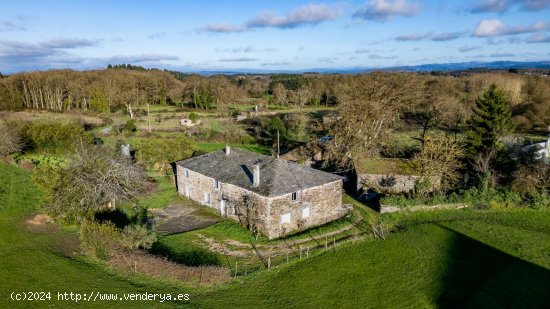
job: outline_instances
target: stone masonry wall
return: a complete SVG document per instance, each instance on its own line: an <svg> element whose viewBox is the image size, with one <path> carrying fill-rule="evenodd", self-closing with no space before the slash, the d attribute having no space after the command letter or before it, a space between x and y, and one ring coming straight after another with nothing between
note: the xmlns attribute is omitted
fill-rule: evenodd
<svg viewBox="0 0 550 309"><path fill-rule="evenodd" d="M268 233L266 236L271 239L283 236L290 233L306 229L310 227L320 225L337 219L348 213L342 205L342 180L338 180L321 186L299 191L297 201L291 201L292 194L288 194L271 199L271 212L267 226ZM281 224L281 216L286 213L290 213L290 223L286 224ZM305 218L302 217L302 209L309 206L309 217Z"/></svg>
<svg viewBox="0 0 550 309"><path fill-rule="evenodd" d="M297 201L292 201L292 194L269 198L227 183L221 183L219 191L214 185L214 179L189 170L189 177L185 177L184 168L177 165L177 176L178 190L181 195L186 195L186 187L190 189L188 197L202 204L217 210L221 215L235 220L245 227L250 224L254 225L262 234L271 239L283 236L290 233L302 230L329 222L344 216L347 212L342 205L342 181L340 180L317 187L299 191ZM290 212L290 223L281 224L281 216ZM309 207L309 217L302 219L302 211L304 207ZM204 192L208 192L210 196L210 204L204 203ZM222 215L220 209L220 202L223 198L226 209ZM249 207L245 206L248 202Z"/></svg>
<svg viewBox="0 0 550 309"><path fill-rule="evenodd" d="M421 180L422 176L405 175L385 174L359 174L357 177L357 190L366 189L375 189L387 193L407 193L415 190L416 181ZM440 177L430 176L430 181L433 187L427 191L432 191L440 186Z"/></svg>

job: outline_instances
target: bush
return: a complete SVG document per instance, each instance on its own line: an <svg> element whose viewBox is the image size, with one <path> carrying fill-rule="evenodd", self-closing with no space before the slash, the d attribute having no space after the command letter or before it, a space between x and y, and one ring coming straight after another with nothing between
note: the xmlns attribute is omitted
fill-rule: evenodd
<svg viewBox="0 0 550 309"><path fill-rule="evenodd" d="M82 224L80 235L81 247L84 254L100 259L107 259L117 250L119 246L118 242L120 241L120 233L113 223L100 223L92 221L91 222L87 221Z"/></svg>
<svg viewBox="0 0 550 309"><path fill-rule="evenodd" d="M123 131L131 132L135 132L137 131L137 127L136 123L134 119L128 119L126 123L124 127L123 126Z"/></svg>
<svg viewBox="0 0 550 309"><path fill-rule="evenodd" d="M193 123L196 123L198 119L198 115L196 114L197 113L191 112L188 117Z"/></svg>
<svg viewBox="0 0 550 309"><path fill-rule="evenodd" d="M84 144L88 144L92 141L92 136L85 132L83 128L74 124L62 123L38 122L34 122L27 126L24 132L23 140L28 141L30 148L38 152L53 154L65 153L68 150L73 150L78 142L84 142Z"/></svg>
<svg viewBox="0 0 550 309"><path fill-rule="evenodd" d="M513 191L508 189L490 190L485 193L475 188L463 190L447 195L443 193L439 193L429 196L424 196L413 198L408 198L403 195L392 195L381 199L380 203L384 205L389 205L399 207L406 207L422 205L426 205L430 206L444 204L462 203L470 205L474 208L478 209L501 208L505 208L518 206L525 202L519 193Z"/></svg>
<svg viewBox="0 0 550 309"><path fill-rule="evenodd" d="M152 248L157 239L156 234L149 230L145 226L139 225L128 225L123 229L121 233L120 244L125 248L130 250L134 250L139 248L148 249Z"/></svg>
<svg viewBox="0 0 550 309"><path fill-rule="evenodd" d="M164 165L180 160L190 158L193 154L195 150L195 145L189 140L183 137L171 138L152 137L140 141L137 146L137 160L144 162L151 168L156 163L160 163Z"/></svg>
<svg viewBox="0 0 550 309"><path fill-rule="evenodd" d="M12 153L21 151L23 147L23 142L17 131L11 128L4 124L0 123L0 157L4 157Z"/></svg>

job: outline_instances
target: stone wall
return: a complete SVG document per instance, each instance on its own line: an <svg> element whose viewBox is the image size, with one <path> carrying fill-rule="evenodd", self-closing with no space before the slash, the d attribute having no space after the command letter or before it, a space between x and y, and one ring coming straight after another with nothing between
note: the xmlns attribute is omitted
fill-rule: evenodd
<svg viewBox="0 0 550 309"><path fill-rule="evenodd" d="M177 185L179 193L220 212L221 215L232 219L247 227L255 226L260 233L271 239L283 236L287 234L332 221L345 215L350 211L342 206L342 180L340 180L317 187L299 191L296 201L292 201L292 194L269 198L227 183L220 183L220 188L216 190L214 179L189 170L189 177L185 177L185 169L177 165ZM281 224L281 215L290 213L290 223ZM309 207L309 214L307 218L302 217L302 209ZM204 192L210 193L210 203L204 202ZM221 207L222 199L225 206L222 214Z"/></svg>
<svg viewBox="0 0 550 309"><path fill-rule="evenodd" d="M297 200L292 202L292 194L289 194L277 197L271 199L271 214L269 217L268 228L269 234L267 235L270 239L280 237L287 234L306 229L313 226L324 224L342 217L348 212L342 205L342 180L341 180L298 192ZM281 224L281 215L290 213L290 223ZM309 208L309 217L303 217L301 211L305 208Z"/></svg>
<svg viewBox="0 0 550 309"><path fill-rule="evenodd" d="M374 189L386 193L406 193L414 191L416 182L422 179L422 176L408 175L384 174L357 174L357 191L369 189ZM428 190L429 193L440 187L440 177L434 176L429 176L430 182L433 185Z"/></svg>

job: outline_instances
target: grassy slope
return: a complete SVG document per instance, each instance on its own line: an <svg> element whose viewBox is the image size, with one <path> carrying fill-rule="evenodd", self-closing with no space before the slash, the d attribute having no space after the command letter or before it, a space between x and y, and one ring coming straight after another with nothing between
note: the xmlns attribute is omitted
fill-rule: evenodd
<svg viewBox="0 0 550 309"><path fill-rule="evenodd" d="M345 245L333 251L299 262L294 262L270 272L261 272L219 288L205 290L131 276L122 276L106 270L103 266L90 263L82 259L66 256L63 252L63 242L70 236L70 232L57 231L47 234L28 231L20 222L35 210L39 200L28 173L12 166L0 165L0 258L0 307L29 307L29 303L8 301L7 297L11 291L69 291L134 292L190 292L192 306L212 308L221 307L302 307L306 308L343 307L351 308L364 307L478 307L487 305L513 307L542 307L550 302L550 212L523 210L503 210L479 213L470 211L409 214L397 219L405 224L406 230L392 235L385 241L365 240ZM98 307L161 307L160 303L142 302L119 302L115 303L89 303ZM75 306L72 302L36 304L38 305Z"/></svg>
<svg viewBox="0 0 550 309"><path fill-rule="evenodd" d="M459 221L448 223L415 225L404 232L392 235L385 241L363 241L290 267L262 276L205 297L201 301L209 307L233 306L238 307L257 303L264 307L309 307L313 308L406 307L479 307L488 305L519 307L542 307L550 302L550 238L548 233L476 221ZM521 258L514 257L504 252L516 254Z"/></svg>
<svg viewBox="0 0 550 309"><path fill-rule="evenodd" d="M78 258L71 257L64 250L72 245L66 243L75 237L70 232L53 230L49 233L33 232L28 230L24 225L23 220L34 212L40 200L28 173L10 165L0 164L0 245L1 249L0 254L0 307L7 308L21 307L26 308L33 305L44 306L53 304L60 307L74 307L75 303L69 301L65 302L49 302L43 303L15 302L8 299L11 292L34 291L52 291L52 298L57 298L57 292L71 292L89 293L93 291L111 293L147 292L179 293L190 290L184 287L146 279L131 278L106 271L101 265L97 265ZM135 307L137 302L117 302L116 307ZM98 307L115 306L111 303L91 303L85 305ZM163 306L159 303L154 303L158 308Z"/></svg>

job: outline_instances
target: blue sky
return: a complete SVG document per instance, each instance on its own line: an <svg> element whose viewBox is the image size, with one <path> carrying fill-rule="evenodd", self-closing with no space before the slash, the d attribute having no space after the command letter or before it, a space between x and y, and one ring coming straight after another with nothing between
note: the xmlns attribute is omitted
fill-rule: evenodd
<svg viewBox="0 0 550 309"><path fill-rule="evenodd" d="M512 61L550 60L550 0L481 0L459 1L385 0L323 2L295 1L24 1L0 1L0 72L9 73L39 69L65 68L80 69L103 68L106 64L130 63L143 66L185 70L252 69L275 70L297 70L314 68L378 67L430 63L507 60Z"/></svg>

